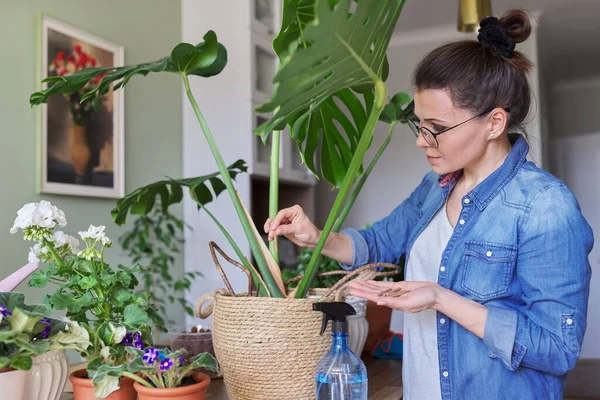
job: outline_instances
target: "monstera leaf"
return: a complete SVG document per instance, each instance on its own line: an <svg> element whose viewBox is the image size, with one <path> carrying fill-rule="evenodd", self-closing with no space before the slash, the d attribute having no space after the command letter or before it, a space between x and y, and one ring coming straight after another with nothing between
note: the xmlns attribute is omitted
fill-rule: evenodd
<svg viewBox="0 0 600 400"><path fill-rule="evenodd" d="M112 83L114 91L124 87L135 74L145 76L151 72L168 72L180 74L208 77L219 74L227 64L227 51L217 40L216 34L212 31L208 31L204 37L204 41L196 46L186 43L180 43L172 51L170 55L153 62L147 62L130 66L119 67L87 68L67 76L53 76L42 80L52 85L47 89L34 93L30 97L30 105L38 105L47 102L49 97L56 93L63 93L68 94L80 91L91 80L99 76L103 76L99 85L85 94L82 98L82 102L93 98L94 104L98 105L99 97L108 93Z"/></svg>
<svg viewBox="0 0 600 400"><path fill-rule="evenodd" d="M139 188L130 194L118 200L116 206L111 212L113 220L119 225L125 224L128 212L138 215L144 215L152 211L158 195L161 199L160 203L164 213L170 205L178 203L182 200L184 187L188 188L191 197L200 207L210 202L226 189L225 185L219 177L220 173L214 173L212 174L193 178L179 179L170 179L164 180ZM227 168L230 177L233 179L239 174L247 171L247 166L244 160L238 160Z"/></svg>
<svg viewBox="0 0 600 400"><path fill-rule="evenodd" d="M258 112L269 112L277 109L273 118L255 130L265 141L272 130L289 124L291 134L297 143L304 162L313 173L319 174L315 164L316 151L321 143L321 176L339 188L346 174L373 102L372 85L375 81L387 79L387 46L403 4L404 0L360 0L354 13L350 15L350 7L355 0L303 0L289 0L284 2L284 9L281 31L272 44L280 59L282 66L275 78L277 88L271 101L258 108ZM362 102L348 87L365 94Z"/></svg>

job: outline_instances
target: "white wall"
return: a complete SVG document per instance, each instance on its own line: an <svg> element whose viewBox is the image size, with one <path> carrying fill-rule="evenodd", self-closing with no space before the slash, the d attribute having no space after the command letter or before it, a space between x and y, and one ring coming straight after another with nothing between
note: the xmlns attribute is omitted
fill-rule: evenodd
<svg viewBox="0 0 600 400"><path fill-rule="evenodd" d="M416 147L414 135L407 126L399 126L394 138L380 159L370 178L365 185L344 225L360 228L367 223L372 223L386 216L409 195L420 182L422 177L431 169L422 152ZM475 39L474 35L459 33L454 26L443 26L438 28L399 34L393 36L388 53L390 68L390 75L387 84L390 97L399 91L407 91L412 93L412 73L417 64L428 52L449 41L463 39ZM532 115L527 126L531 148L531 158L540 165L542 157L540 119L538 118L537 107L532 107ZM319 183L317 194L317 204L324 205L318 208L317 222L323 225L334 197L328 184ZM531 38L517 48L529 57L535 64L537 60L537 34L535 26ZM368 163L387 134L388 125L380 124L377 129L371 151L367 156L364 165ZM402 332L402 314L394 311L391 330ZM530 76L535 98L539 98L538 74L537 69Z"/></svg>
<svg viewBox="0 0 600 400"><path fill-rule="evenodd" d="M250 27L250 1L224 0L209 3L193 0L182 0L182 31L183 41L195 44L202 41L203 34L212 29L217 33L219 40L228 50L228 64L220 75L209 78L191 77L191 88L221 150L225 161L228 165L241 158L249 162L252 156L251 111ZM192 226L193 232L187 231L183 268L187 271L200 271L205 275L197 281L187 298L194 303L200 295L224 286L207 249L209 241L214 240L229 254L234 254L218 229L206 215L198 211L196 205L186 196L184 206L184 216L186 223ZM215 172L217 168L187 97L183 91L183 171L185 178ZM249 247L228 194L224 192L209 208L227 229L244 252L249 255ZM235 291L243 291L247 286L244 273L224 262L223 265ZM246 205L249 206L249 180L247 175L240 175L237 180L236 187ZM187 323L201 323L198 319L187 317Z"/></svg>
<svg viewBox="0 0 600 400"><path fill-rule="evenodd" d="M574 135L598 132L600 125L600 76L591 79L564 81L556 83L552 88L550 97L548 100L551 112L550 119L552 134L553 137L562 137Z"/></svg>

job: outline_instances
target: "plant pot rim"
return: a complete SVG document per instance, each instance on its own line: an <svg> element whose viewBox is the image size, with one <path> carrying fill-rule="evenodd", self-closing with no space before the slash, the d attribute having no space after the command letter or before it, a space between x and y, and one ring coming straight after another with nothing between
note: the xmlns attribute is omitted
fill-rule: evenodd
<svg viewBox="0 0 600 400"><path fill-rule="evenodd" d="M69 379L73 385L77 386L88 387L93 387L92 380L89 378L85 378L82 376L87 376L87 368L83 368L74 371L69 375ZM127 377L120 377L119 387L132 385L134 381Z"/></svg>
<svg viewBox="0 0 600 400"><path fill-rule="evenodd" d="M195 379L197 383L190 385L173 388L149 388L144 386L137 382L134 382L134 388L139 394L152 395L156 397L162 397L174 399L184 395L203 391L207 389L211 381L210 377L206 374L199 372L194 372L191 376Z"/></svg>
<svg viewBox="0 0 600 400"><path fill-rule="evenodd" d="M0 373L5 373L17 371L17 369L9 367L5 368L1 368L0 370Z"/></svg>

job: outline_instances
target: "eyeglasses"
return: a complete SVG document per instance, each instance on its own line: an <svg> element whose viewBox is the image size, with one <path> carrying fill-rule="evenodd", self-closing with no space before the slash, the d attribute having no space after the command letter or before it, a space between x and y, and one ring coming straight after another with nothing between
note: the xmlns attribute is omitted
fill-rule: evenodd
<svg viewBox="0 0 600 400"><path fill-rule="evenodd" d="M436 137L443 133L447 132L468 122L489 113L495 109L492 108L462 122L458 124L448 128L436 133L425 127L418 126L414 120L408 119L409 125L417 138L420 133L429 145L434 148L439 148L439 143Z"/></svg>

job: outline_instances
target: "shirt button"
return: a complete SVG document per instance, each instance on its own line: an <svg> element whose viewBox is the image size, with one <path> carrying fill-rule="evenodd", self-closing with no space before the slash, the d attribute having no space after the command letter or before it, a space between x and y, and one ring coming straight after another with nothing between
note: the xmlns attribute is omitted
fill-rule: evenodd
<svg viewBox="0 0 600 400"><path fill-rule="evenodd" d="M573 320L570 318L569 317L566 321L567 326L568 325L572 325L573 324Z"/></svg>
<svg viewBox="0 0 600 400"><path fill-rule="evenodd" d="M441 324L445 324L446 320L444 318L440 318L440 320L439 320Z"/></svg>
<svg viewBox="0 0 600 400"><path fill-rule="evenodd" d="M486 254L487 257L491 257L493 253L491 251L487 251Z"/></svg>
<svg viewBox="0 0 600 400"><path fill-rule="evenodd" d="M445 377L448 377L449 375L450 374L446 371L445 371L441 374Z"/></svg>
<svg viewBox="0 0 600 400"><path fill-rule="evenodd" d="M445 272L446 269L445 266L441 266L440 269L441 272Z"/></svg>
<svg viewBox="0 0 600 400"><path fill-rule="evenodd" d="M470 199L469 198L465 198L464 201L465 204L469 204L470 203Z"/></svg>
<svg viewBox="0 0 600 400"><path fill-rule="evenodd" d="M465 220L464 219L460 219L462 220L459 220L459 224L464 225L465 224Z"/></svg>

